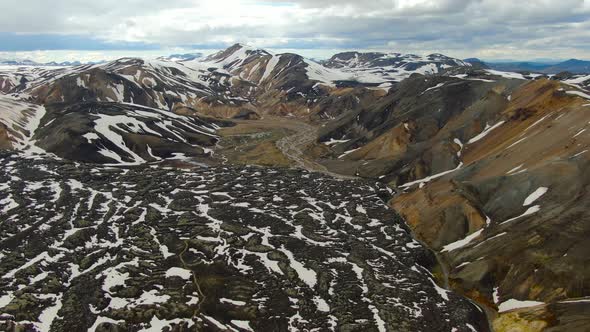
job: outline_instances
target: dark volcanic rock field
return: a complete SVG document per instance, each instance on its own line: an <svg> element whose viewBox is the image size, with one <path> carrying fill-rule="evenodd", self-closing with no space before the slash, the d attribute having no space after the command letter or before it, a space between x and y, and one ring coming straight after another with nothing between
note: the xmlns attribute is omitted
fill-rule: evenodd
<svg viewBox="0 0 590 332"><path fill-rule="evenodd" d="M1 153L0 161L0 330L85 331L188 331L474 331L487 331L487 322L482 312L467 300L437 286L428 270L435 262L433 255L412 238L402 220L382 202L389 194L385 189L366 182L343 181L308 172L249 167L198 168L188 171L165 169L154 166L115 168L55 160L26 158L14 153Z"/></svg>

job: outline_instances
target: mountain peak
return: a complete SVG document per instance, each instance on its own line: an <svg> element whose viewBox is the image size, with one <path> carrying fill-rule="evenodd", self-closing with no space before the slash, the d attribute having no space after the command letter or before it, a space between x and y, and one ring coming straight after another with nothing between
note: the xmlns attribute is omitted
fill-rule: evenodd
<svg viewBox="0 0 590 332"><path fill-rule="evenodd" d="M572 58L562 62L561 64L572 64L585 63L589 61L586 61L578 59Z"/></svg>
<svg viewBox="0 0 590 332"><path fill-rule="evenodd" d="M204 59L205 62L213 62L217 63L226 62L231 62L237 59L243 59L254 54L257 55L271 55L271 53L265 50L241 43L236 43L224 50L222 50L209 56Z"/></svg>

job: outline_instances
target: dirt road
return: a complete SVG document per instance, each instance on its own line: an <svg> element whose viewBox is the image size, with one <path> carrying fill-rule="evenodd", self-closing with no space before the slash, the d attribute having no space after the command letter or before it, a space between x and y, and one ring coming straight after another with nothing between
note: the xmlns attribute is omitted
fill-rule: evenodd
<svg viewBox="0 0 590 332"><path fill-rule="evenodd" d="M324 166L311 159L307 158L304 152L306 148L316 141L318 128L303 122L296 122L299 127L294 134L285 137L277 141L276 145L285 156L294 162L297 167L313 172L323 173L324 174L343 179L355 179L355 177L335 173L330 171Z"/></svg>
<svg viewBox="0 0 590 332"><path fill-rule="evenodd" d="M235 121L238 126L222 129L222 135L229 136L251 135L257 133L272 131L281 131L283 136L274 142L278 150L287 158L292 162L295 167L329 175L335 177L345 179L354 179L355 177L338 174L330 171L324 166L307 157L305 153L306 149L316 141L318 128L300 120L292 118L287 118L266 116L263 120L241 120Z"/></svg>

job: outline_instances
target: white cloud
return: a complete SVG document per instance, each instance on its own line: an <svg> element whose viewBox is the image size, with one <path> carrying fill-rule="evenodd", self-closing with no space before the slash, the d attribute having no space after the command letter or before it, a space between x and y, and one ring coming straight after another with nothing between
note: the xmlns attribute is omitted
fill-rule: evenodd
<svg viewBox="0 0 590 332"><path fill-rule="evenodd" d="M91 2L70 0L58 0L43 2L32 0L3 0L0 4L0 31L37 34L50 33L86 35L109 41L139 42L159 44L168 47L194 45L219 45L241 41L263 47L301 49L389 49L394 46L396 51L421 53L440 52L459 57L467 56L524 58L549 56L563 58L576 56L590 58L590 1L578 0L562 0L558 1L538 0L531 2L507 0L293 0L260 1L246 0L171 0L167 1L145 0L104 0Z"/></svg>

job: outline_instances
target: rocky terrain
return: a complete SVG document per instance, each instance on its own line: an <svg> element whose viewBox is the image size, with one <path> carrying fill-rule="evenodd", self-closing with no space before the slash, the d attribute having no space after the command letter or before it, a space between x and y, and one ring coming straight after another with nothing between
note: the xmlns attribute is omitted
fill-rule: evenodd
<svg viewBox="0 0 590 332"><path fill-rule="evenodd" d="M488 331L589 331L589 303L587 241L590 228L588 185L590 98L588 75L502 72L438 54L420 56L391 53L341 53L319 63L291 53L278 54L238 44L204 58L119 59L108 63L59 68L17 67L0 71L0 149L21 151L2 153L3 188L0 192L3 231L1 265L4 274L0 308L6 326L56 330L99 328L103 330L159 330L164 324L177 330L267 330ZM285 169L306 169L313 173Z"/></svg>
<svg viewBox="0 0 590 332"><path fill-rule="evenodd" d="M428 270L435 262L432 254L412 238L403 221L381 201L390 194L386 189L362 182L345 182L307 172L251 167L195 168L188 171L146 167L132 168L113 168L36 158L24 158L18 154L2 154L2 235L0 239L0 304L4 330L16 324L26 330L141 330L158 331L162 328L216 331L287 330L425 331L434 326L443 330L464 331L487 330L483 312L465 299L437 286Z"/></svg>

